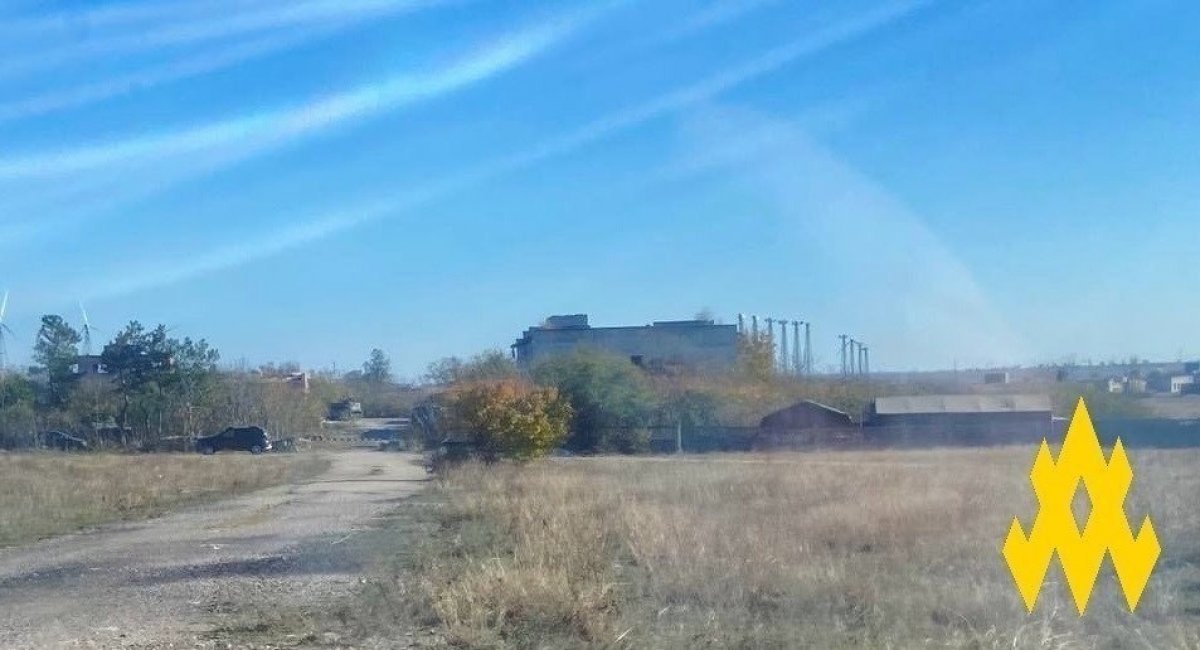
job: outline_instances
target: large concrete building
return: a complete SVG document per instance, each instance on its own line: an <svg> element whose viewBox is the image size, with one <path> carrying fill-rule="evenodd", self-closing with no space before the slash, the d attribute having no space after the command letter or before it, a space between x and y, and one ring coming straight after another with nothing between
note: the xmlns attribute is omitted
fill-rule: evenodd
<svg viewBox="0 0 1200 650"><path fill-rule="evenodd" d="M513 356L520 367L529 368L547 359L585 349L626 357L637 366L658 369L677 367L723 369L732 367L736 363L738 337L737 326L718 324L711 320L658 321L646 326L591 327L586 314L550 316L542 325L531 327L512 345Z"/></svg>

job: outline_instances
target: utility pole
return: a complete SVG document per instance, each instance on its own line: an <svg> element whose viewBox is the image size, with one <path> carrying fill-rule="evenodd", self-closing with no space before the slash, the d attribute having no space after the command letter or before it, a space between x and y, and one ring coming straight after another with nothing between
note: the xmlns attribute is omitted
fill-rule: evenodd
<svg viewBox="0 0 1200 650"><path fill-rule="evenodd" d="M869 347L864 347L863 350L864 354L865 370L865 374L870 375L870 368Z"/></svg>
<svg viewBox="0 0 1200 650"><path fill-rule="evenodd" d="M803 374L801 363L801 348L799 328L803 321L794 320L793 323L793 338L792 365L794 374L798 375Z"/></svg>
<svg viewBox="0 0 1200 650"><path fill-rule="evenodd" d="M838 337L841 342L841 373L844 377L848 374L847 357L847 345L848 335L842 334Z"/></svg>
<svg viewBox="0 0 1200 650"><path fill-rule="evenodd" d="M780 362L781 369L784 374L788 374L788 359L789 355L787 330L788 322L787 320L779 320L781 331Z"/></svg>
<svg viewBox="0 0 1200 650"><path fill-rule="evenodd" d="M766 330L772 358L772 364L774 368L776 354L776 349L774 341L774 318L768 317L764 319L766 326Z"/></svg>
<svg viewBox="0 0 1200 650"><path fill-rule="evenodd" d="M805 328L804 364L805 372L806 375L811 375L813 363L811 341L811 323L806 321L804 324Z"/></svg>

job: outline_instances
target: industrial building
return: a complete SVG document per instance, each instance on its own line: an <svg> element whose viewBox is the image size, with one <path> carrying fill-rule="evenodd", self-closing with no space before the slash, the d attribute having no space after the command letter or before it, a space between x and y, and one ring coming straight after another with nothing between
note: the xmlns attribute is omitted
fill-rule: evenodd
<svg viewBox="0 0 1200 650"><path fill-rule="evenodd" d="M581 350L592 350L628 358L634 364L651 369L667 369L675 367L729 369L737 362L738 333L736 325L718 324L710 320L659 321L643 326L591 327L586 314L551 316L541 325L528 328L512 346L513 355L519 367L530 368L545 360Z"/></svg>
<svg viewBox="0 0 1200 650"><path fill-rule="evenodd" d="M1053 426L1050 399L1044 395L921 395L876 398L868 408L864 420L864 437L868 443L891 445L983 445L1035 443L1052 436Z"/></svg>

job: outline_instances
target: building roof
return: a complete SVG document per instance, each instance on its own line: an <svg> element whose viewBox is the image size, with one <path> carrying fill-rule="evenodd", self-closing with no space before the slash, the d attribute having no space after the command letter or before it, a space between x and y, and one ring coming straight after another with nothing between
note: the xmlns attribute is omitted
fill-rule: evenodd
<svg viewBox="0 0 1200 650"><path fill-rule="evenodd" d="M874 412L881 415L904 414L959 413L1002 413L1025 412L1049 412L1051 408L1049 397L1044 395L921 395L913 396L879 397L874 400Z"/></svg>
<svg viewBox="0 0 1200 650"><path fill-rule="evenodd" d="M813 400L806 399L802 399L788 406L778 409L767 416L785 413L790 411L802 409L814 409L828 412L834 414L849 417L849 414L839 409Z"/></svg>

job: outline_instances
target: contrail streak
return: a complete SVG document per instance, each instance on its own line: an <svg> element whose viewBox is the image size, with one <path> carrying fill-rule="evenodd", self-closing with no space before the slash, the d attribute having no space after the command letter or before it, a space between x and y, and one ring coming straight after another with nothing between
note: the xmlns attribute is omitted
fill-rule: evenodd
<svg viewBox="0 0 1200 650"><path fill-rule="evenodd" d="M9 43L21 38L42 39L50 37L78 35L82 31L101 30L116 27L139 27L157 21L176 21L199 18L218 18L239 11L277 5L278 0L209 0L202 2L184 0L171 2L159 1L111 4L31 16L19 14L0 24L0 42Z"/></svg>
<svg viewBox="0 0 1200 650"><path fill-rule="evenodd" d="M406 194L379 199L280 230L256 241L247 241L216 248L191 258L191 262L181 266L174 261L139 273L125 273L80 293L92 297L109 297L176 283L199 275L240 265L323 239L352 227L401 214L405 211L570 152L616 133L697 104L744 83L775 71L789 64L886 26L928 4L930 0L920 0L894 4L818 33L771 50L742 65L722 72L694 84L669 92L641 105L603 117L559 137L549 140L530 150L506 156Z"/></svg>
<svg viewBox="0 0 1200 650"><path fill-rule="evenodd" d="M14 101L0 103L0 121L9 121L87 105L138 91L235 66L249 60L300 45L343 29L349 24L309 30L285 36L268 36L210 52L97 82L76 85L69 89L50 92Z"/></svg>
<svg viewBox="0 0 1200 650"><path fill-rule="evenodd" d="M52 153L0 160L0 178L23 178L65 175L106 168L123 163L141 163L203 153L231 153L237 158L357 119L441 96L489 78L523 63L563 40L582 25L581 16L568 17L508 36L434 73L395 77L288 109L266 112L169 133L146 136L102 145Z"/></svg>
<svg viewBox="0 0 1200 650"><path fill-rule="evenodd" d="M210 15L196 20L169 21L165 24L105 36L101 35L55 46L51 49L43 49L33 54L19 57L9 54L0 69L0 77L9 77L54 67L69 62L88 58L130 54L184 46L211 41L287 29L319 27L330 22L369 18L410 11L439 4L439 0L360 0L353 2L338 0L307 0L266 7L255 5L248 11Z"/></svg>

